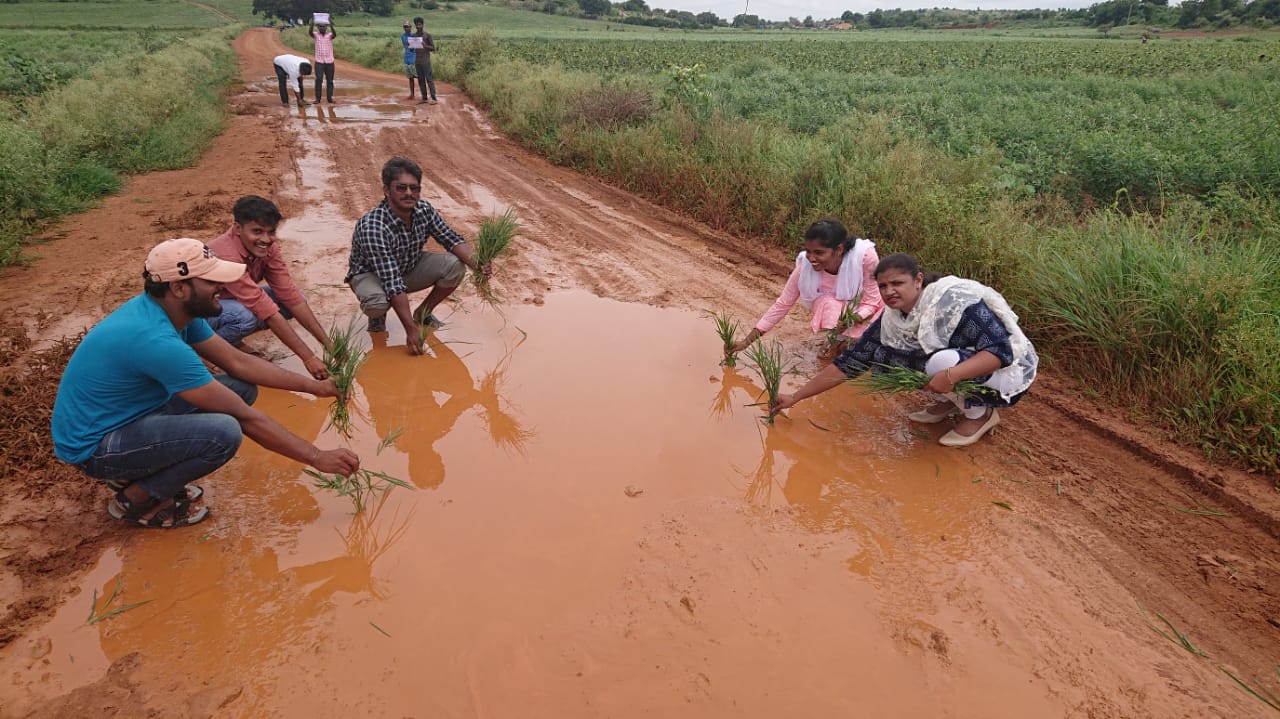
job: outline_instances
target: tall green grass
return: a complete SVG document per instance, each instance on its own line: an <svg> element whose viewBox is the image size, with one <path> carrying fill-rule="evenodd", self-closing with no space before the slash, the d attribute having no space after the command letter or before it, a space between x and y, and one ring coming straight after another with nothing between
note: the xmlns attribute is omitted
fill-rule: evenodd
<svg viewBox="0 0 1280 719"><path fill-rule="evenodd" d="M119 187L120 175L185 166L195 162L221 128L225 115L222 91L236 79L236 56L227 43L234 32L226 29L149 53L130 53L102 61L75 78L30 100L21 114L0 125L0 266L18 261L24 244L46 223L65 213L78 211Z"/></svg>
<svg viewBox="0 0 1280 719"><path fill-rule="evenodd" d="M930 269L966 276L994 285L1014 304L1043 357L1070 371L1101 400L1135 408L1211 454L1271 473L1280 472L1280 277L1275 258L1280 242L1280 198L1268 182L1216 185L1194 196L1163 190L1149 202L1128 202L1124 193L1087 212L1050 190L1029 198L1002 151L988 144L979 151L958 153L902 126L899 113L840 110L813 135L793 131L785 123L750 119L727 113L708 80L689 68L661 75L600 74L505 59L490 32L453 41L435 60L440 78L463 85L507 134L555 161L588 172L739 236L768 238L795 249L804 226L821 216L838 216L858 235L876 239L882 252L911 251ZM599 111L583 111L602 96L642 96L648 101L625 103L646 110L601 121ZM1115 85L1080 77L1052 102L1055 110L1071 103L1071 93L1106 95ZM1226 85L1208 94L1214 104L1251 101Z"/></svg>

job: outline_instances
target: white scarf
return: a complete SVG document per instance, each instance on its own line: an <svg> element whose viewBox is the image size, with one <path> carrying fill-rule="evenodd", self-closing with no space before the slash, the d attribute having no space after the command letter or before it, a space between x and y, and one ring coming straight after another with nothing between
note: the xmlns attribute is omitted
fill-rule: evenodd
<svg viewBox="0 0 1280 719"><path fill-rule="evenodd" d="M1018 325L1018 318L1003 297L993 289L975 281L948 276L935 281L923 290L911 312L906 315L897 310L887 309L881 316L881 342L888 347L901 351L922 350L929 354L947 348L966 308L982 300L1003 324L1010 337L1014 360L1012 364L994 372L988 384L997 388L1006 401L1029 388L1036 375L1038 359L1033 346Z"/></svg>
<svg viewBox="0 0 1280 719"><path fill-rule="evenodd" d="M870 240L858 238L854 243L851 249L845 252L837 276L835 288L836 299L847 302L859 296L861 292L863 279L862 262L867 251L874 247L874 243ZM819 272L807 259L807 253L803 251L798 254L796 262L799 271L798 286L800 299L805 309L812 309L812 305L820 293L821 279Z"/></svg>

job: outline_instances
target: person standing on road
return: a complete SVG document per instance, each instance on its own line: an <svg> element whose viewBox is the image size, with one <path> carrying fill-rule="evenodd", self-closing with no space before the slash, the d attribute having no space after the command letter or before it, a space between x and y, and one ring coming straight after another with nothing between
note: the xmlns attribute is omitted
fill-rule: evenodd
<svg viewBox="0 0 1280 719"><path fill-rule="evenodd" d="M288 320L294 319L315 338L322 348L328 347L328 336L294 282L277 243L277 229L282 217L278 208L272 201L254 195L239 198L233 207L233 223L225 233L207 244L217 256L247 265L247 270L239 279L228 283L218 296L222 314L209 320L210 327L229 344L237 347L252 333L268 328L303 362L306 369L316 380L328 377L326 365L294 331Z"/></svg>
<svg viewBox="0 0 1280 719"><path fill-rule="evenodd" d="M415 50L415 71L417 75L421 98L420 103L437 104L437 99L431 64L430 53L436 51L432 36L424 30L424 19L420 16L414 18L415 30L414 37L422 38L423 48Z"/></svg>
<svg viewBox="0 0 1280 719"><path fill-rule="evenodd" d="M879 262L874 276L887 307L854 344L793 394L780 396L770 413L786 410L802 399L822 393L866 371L878 372L885 366L909 367L931 376L923 391L937 400L934 405L907 415L911 421L934 424L960 414L954 428L938 440L945 446L969 446L1001 422L996 408L1010 407L1021 399L1036 378L1038 359L1034 347L1019 327L1017 316L998 292L977 282L950 276L924 275L911 255L891 254ZM956 383L972 379L989 390L979 394L962 395L955 391Z"/></svg>
<svg viewBox="0 0 1280 719"><path fill-rule="evenodd" d="M117 520L146 527L172 528L196 524L209 516L208 508L196 505L204 492L190 483L218 469L235 455L245 434L273 452L307 464L322 472L350 475L360 468L359 456L344 448L324 450L294 435L264 413L251 407L260 385L328 398L340 395L333 380L319 380L288 371L234 348L212 332L205 319L220 314L217 292L243 274L246 266L220 259L199 240L183 238L164 241L151 250L145 262L144 292L116 309L86 334L63 372L52 414L51 427L56 456L117 491L107 510ZM215 378L201 360L225 370Z"/></svg>
<svg viewBox="0 0 1280 719"><path fill-rule="evenodd" d="M303 106L307 104L304 97L305 93L302 82L302 77L310 75L312 71L311 63L304 58L290 54L278 55L273 59L274 67L278 81L280 97L283 104L288 105L290 84L296 84L295 92L298 106Z"/></svg>
<svg viewBox="0 0 1280 719"><path fill-rule="evenodd" d="M415 36L412 34L410 22L406 20L403 25L403 32L401 36L402 45L404 49L403 60L406 76L408 79L410 93L407 99L412 101L415 97L415 90L416 80L418 76L416 70L416 51L410 47L410 38Z"/></svg>
<svg viewBox="0 0 1280 719"><path fill-rule="evenodd" d="M318 31L313 17L308 31L314 42L315 76L315 101L318 105L321 101L322 84L326 87L326 95L328 103L333 103L333 84L335 68L335 58L333 50L333 41L336 37L336 30L329 21L318 26Z"/></svg>
<svg viewBox="0 0 1280 719"><path fill-rule="evenodd" d="M425 351L419 325L442 324L431 314L435 307L457 289L465 273L464 266L488 276L492 271L490 265L479 265L469 244L450 227L430 203L420 198L422 171L417 164L405 158L393 156L381 170L384 200L357 221L353 232L348 273L345 279L358 299L362 310L369 319L368 332L386 332L386 313L392 309L405 327L407 348L410 355L421 355ZM428 289L432 289L415 310L410 311L408 293ZM447 252L430 252L423 249L428 236L435 238Z"/></svg>
<svg viewBox="0 0 1280 719"><path fill-rule="evenodd" d="M851 237L842 223L833 219L824 219L810 225L804 236L806 249L797 256L796 265L774 305L766 312L747 336L734 345L732 352L741 352L782 320L798 300L811 312L811 328L814 333L840 328L842 344L860 337L872 320L879 316L884 307L873 274L879 260L873 241ZM848 327L842 327L842 318L848 319Z"/></svg>

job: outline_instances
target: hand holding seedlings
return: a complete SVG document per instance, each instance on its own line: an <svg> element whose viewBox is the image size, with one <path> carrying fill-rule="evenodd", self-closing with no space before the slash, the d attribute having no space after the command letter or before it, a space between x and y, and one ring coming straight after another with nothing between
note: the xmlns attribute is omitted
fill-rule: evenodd
<svg viewBox="0 0 1280 719"><path fill-rule="evenodd" d="M722 311L714 316L714 321L717 334L722 341L724 356L720 365L728 367L736 367L736 354L738 350L734 339L739 326L739 321L730 318L728 314Z"/></svg>
<svg viewBox="0 0 1280 719"><path fill-rule="evenodd" d="M352 450L342 447L329 450L314 449L311 459L308 463L317 470L323 473L335 474L347 477L353 475L360 470L360 459Z"/></svg>

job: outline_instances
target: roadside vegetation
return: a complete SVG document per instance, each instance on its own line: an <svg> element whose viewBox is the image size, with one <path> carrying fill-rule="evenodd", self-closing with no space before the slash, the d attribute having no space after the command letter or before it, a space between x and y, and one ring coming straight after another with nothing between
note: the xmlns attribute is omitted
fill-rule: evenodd
<svg viewBox="0 0 1280 719"><path fill-rule="evenodd" d="M722 39L722 32L628 37L627 43L591 37L543 42L520 36L513 22L504 28L437 34L436 76L462 86L511 137L559 163L593 174L727 231L796 247L802 228L820 216L836 216L889 251L915 252L927 267L993 283L1015 304L1047 361L1079 379L1093 399L1125 406L1210 455L1272 474L1280 470L1280 168L1280 132L1272 109L1280 91L1280 42L1272 38L1117 43L1102 39L953 38L815 34L813 39ZM358 28L340 37L340 56L389 71L399 71L399 31L389 19L385 28Z"/></svg>
<svg viewBox="0 0 1280 719"><path fill-rule="evenodd" d="M221 129L225 115L223 90L237 79L237 59L228 42L240 28L225 17L177 0L123 0L117 3L32 3L0 4L0 115L0 267L21 261L22 253L50 222L65 214L81 210L118 189L125 175L190 165Z"/></svg>

